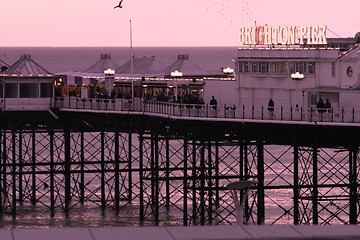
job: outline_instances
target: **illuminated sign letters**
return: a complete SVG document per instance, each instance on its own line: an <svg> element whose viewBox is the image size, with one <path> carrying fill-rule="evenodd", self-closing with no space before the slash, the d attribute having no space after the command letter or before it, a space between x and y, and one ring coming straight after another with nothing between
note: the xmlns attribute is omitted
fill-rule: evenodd
<svg viewBox="0 0 360 240"><path fill-rule="evenodd" d="M277 27L265 26L240 27L240 31L239 38L240 44L245 45L295 45L304 45L304 39L307 39L307 44L316 45L327 44L326 35L326 26L316 25L318 26L275 26Z"/></svg>

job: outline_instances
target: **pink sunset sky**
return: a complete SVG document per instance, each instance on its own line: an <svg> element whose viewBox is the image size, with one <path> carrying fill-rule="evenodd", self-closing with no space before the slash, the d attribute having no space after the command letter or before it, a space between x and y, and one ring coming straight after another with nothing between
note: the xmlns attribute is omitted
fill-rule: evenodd
<svg viewBox="0 0 360 240"><path fill-rule="evenodd" d="M299 1L281 0L123 0L123 8L113 9L118 4L118 0L2 0L1 5L1 12L0 16L1 28L0 46L123 46L129 46L129 41L130 18L132 23L133 41L133 46L238 46L239 26L246 26L259 25L279 26L326 25L328 28L327 37L354 37L360 30L359 10L360 0L303 0Z"/></svg>

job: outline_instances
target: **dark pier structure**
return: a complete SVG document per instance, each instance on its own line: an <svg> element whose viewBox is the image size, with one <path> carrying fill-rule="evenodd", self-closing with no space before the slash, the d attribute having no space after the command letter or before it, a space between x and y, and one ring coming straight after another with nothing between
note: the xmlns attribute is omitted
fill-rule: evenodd
<svg viewBox="0 0 360 240"><path fill-rule="evenodd" d="M0 113L0 217L9 216L16 218L23 206L41 206L48 210L51 217L61 214L70 215L78 208L97 208L105 214L113 213L122 215L128 212L136 223L148 225L176 224L181 225L211 225L235 223L235 209L231 195L226 186L230 182L240 180L253 180L258 183L252 187L245 203L245 224L359 224L359 165L360 127L355 124L331 124L300 122L250 121L236 119L171 117L167 115L133 112L80 111L64 109L51 111L4 111Z"/></svg>

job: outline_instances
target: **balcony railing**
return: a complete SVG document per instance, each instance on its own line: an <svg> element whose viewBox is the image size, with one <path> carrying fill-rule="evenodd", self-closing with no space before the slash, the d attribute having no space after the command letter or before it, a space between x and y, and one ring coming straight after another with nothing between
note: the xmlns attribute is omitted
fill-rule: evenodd
<svg viewBox="0 0 360 240"><path fill-rule="evenodd" d="M286 108L281 106L274 107L274 111L270 112L266 106L224 105L211 106L207 104L183 104L153 101L144 101L138 97L133 101L126 99L83 99L75 97L55 98L55 104L56 108L69 109L96 110L107 111L152 113L170 116L200 118L216 118L237 119L269 120L280 121L294 121L317 122L355 123L360 123L360 109L336 108L324 109L320 109L313 107L309 108L295 107Z"/></svg>

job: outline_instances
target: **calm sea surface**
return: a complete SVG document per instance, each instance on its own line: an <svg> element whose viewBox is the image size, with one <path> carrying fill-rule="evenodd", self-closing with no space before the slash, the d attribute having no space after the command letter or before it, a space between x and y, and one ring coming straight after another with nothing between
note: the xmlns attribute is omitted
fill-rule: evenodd
<svg viewBox="0 0 360 240"><path fill-rule="evenodd" d="M127 47L44 47L0 47L0 59L10 65L14 63L24 54L30 54L35 61L50 72L55 74L67 71L83 71L100 59L101 54L108 53L112 55L112 59L121 65L127 62L130 57L130 49ZM220 71L224 67L234 67L233 59L237 57L237 47L133 47L133 53L135 57L148 57L155 56L156 60L166 66L171 64L176 61L179 54L188 54L190 60L201 68L206 71Z"/></svg>

